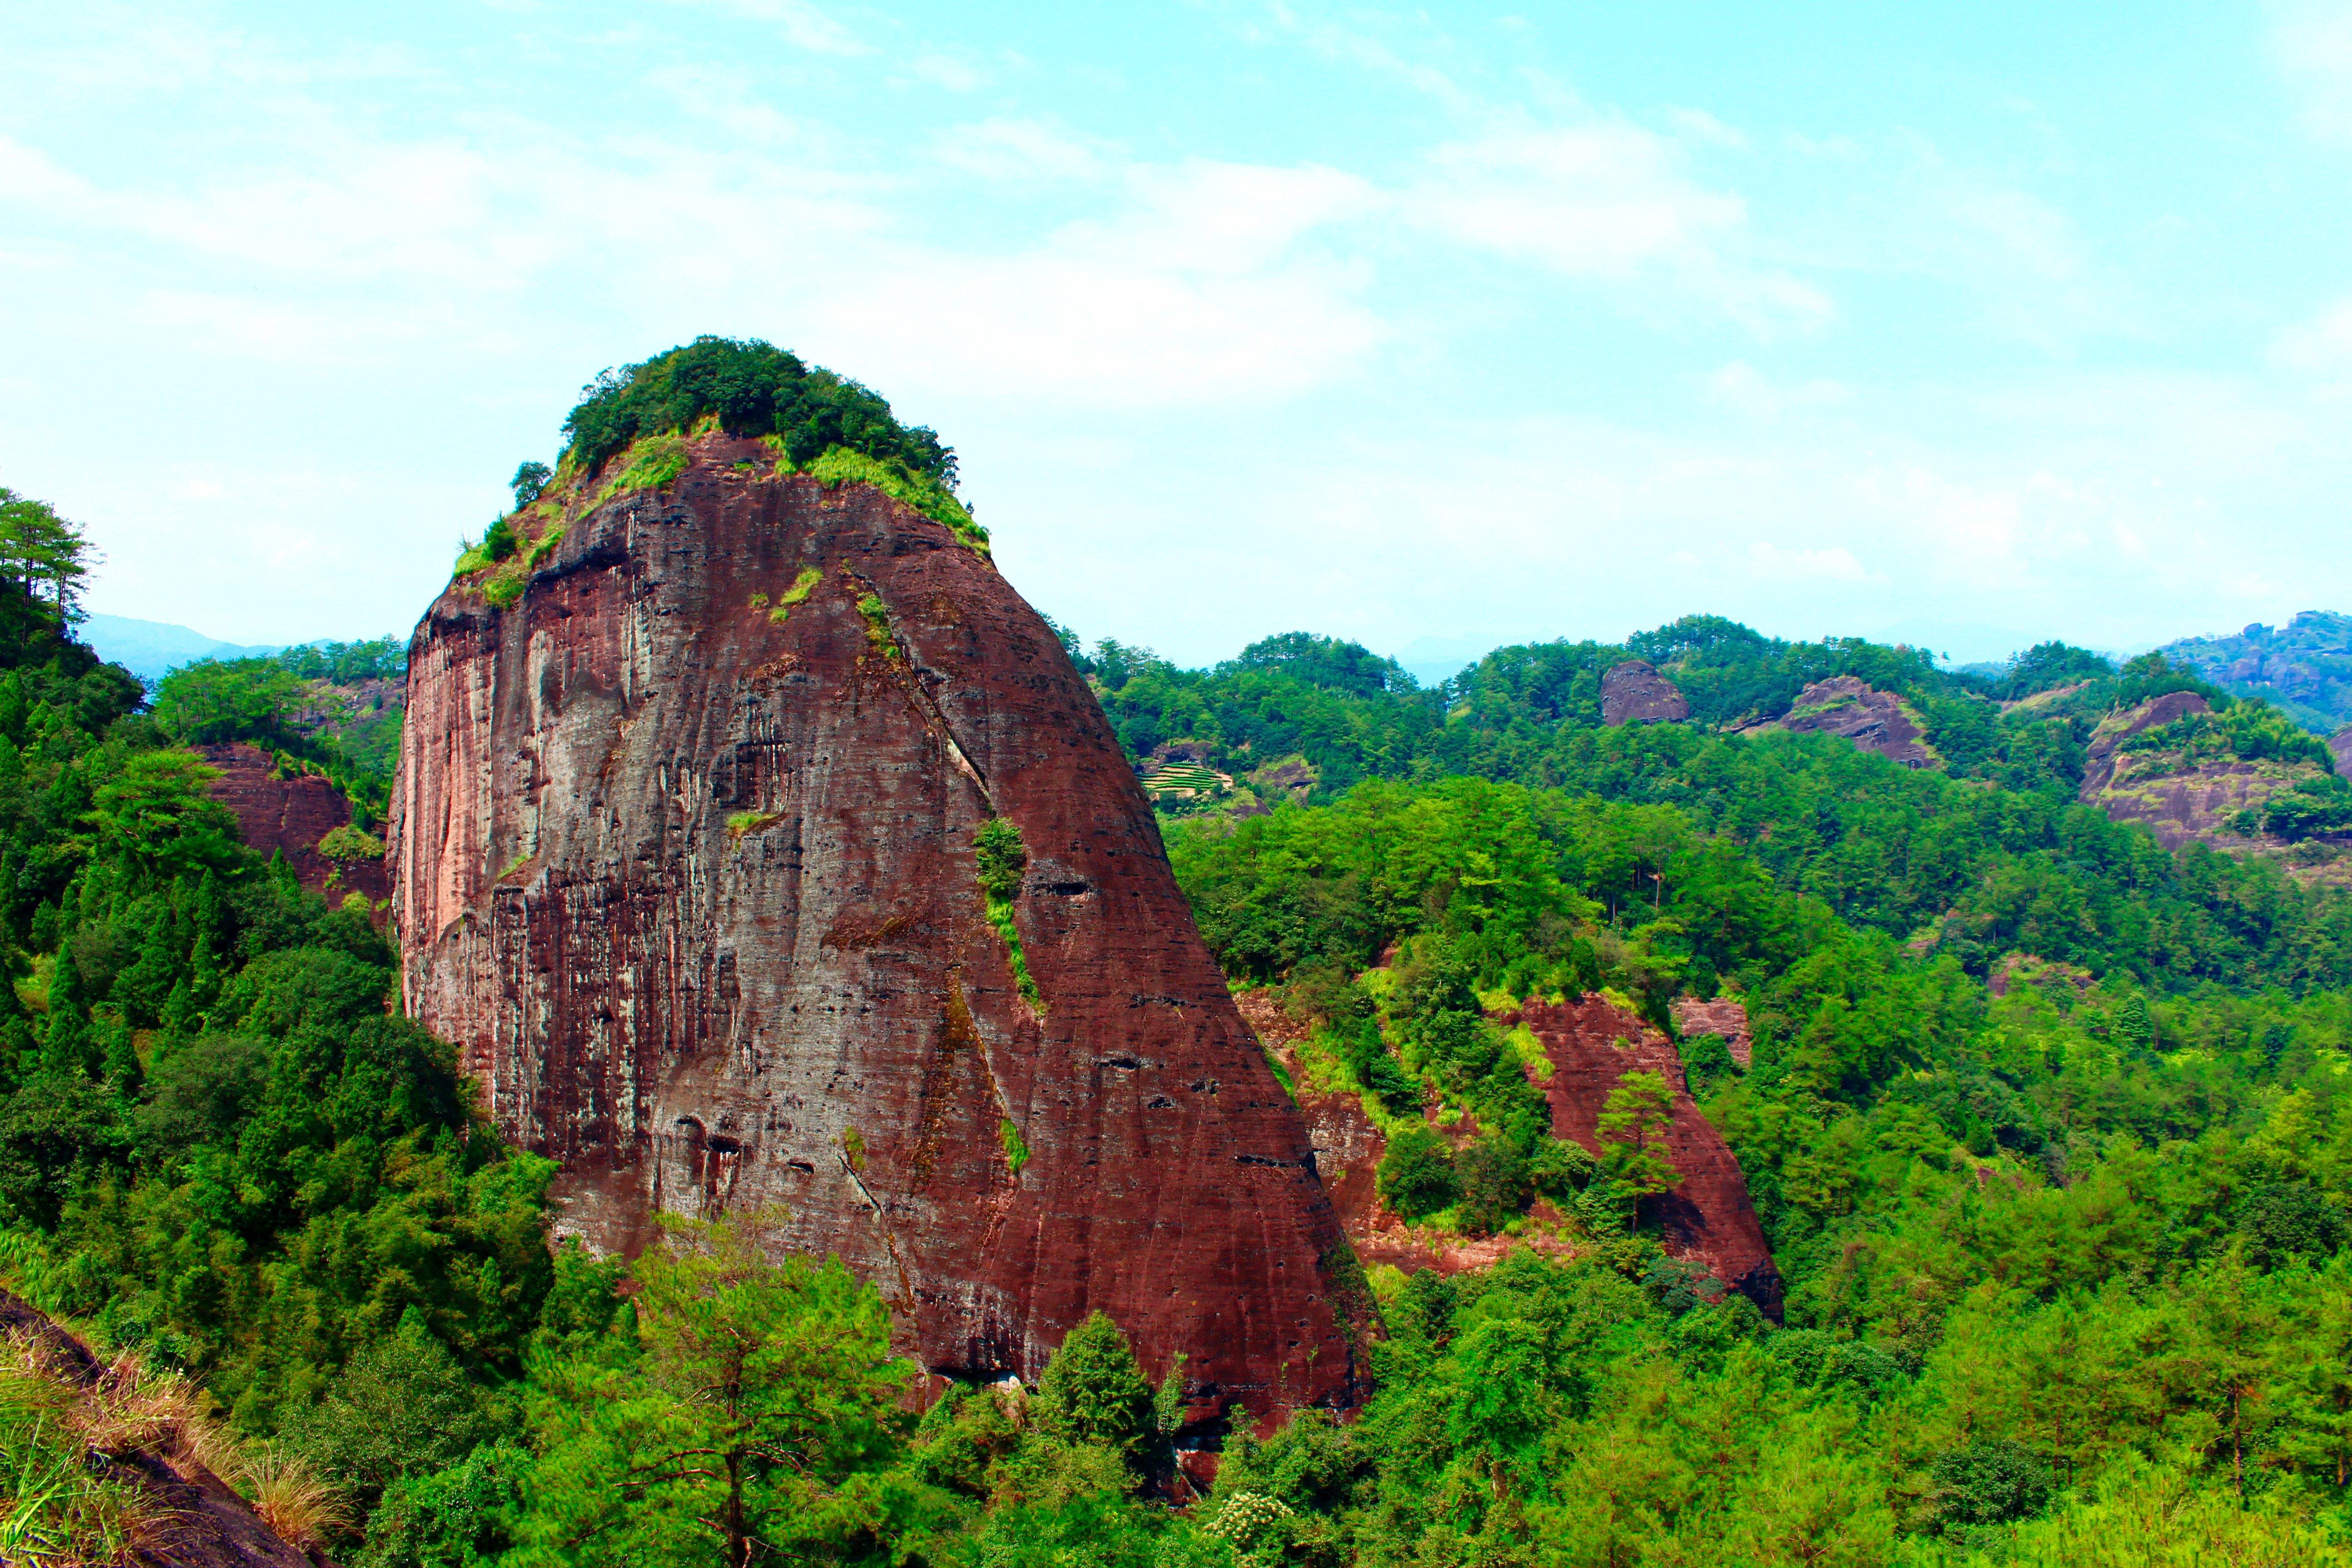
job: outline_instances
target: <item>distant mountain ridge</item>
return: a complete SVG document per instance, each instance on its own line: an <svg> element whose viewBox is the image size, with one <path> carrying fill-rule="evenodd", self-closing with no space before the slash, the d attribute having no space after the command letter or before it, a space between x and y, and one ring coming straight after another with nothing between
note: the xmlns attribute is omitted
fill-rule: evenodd
<svg viewBox="0 0 2352 1568"><path fill-rule="evenodd" d="M285 645L238 645L214 638L184 626L115 616L91 614L79 625L79 637L107 662L121 665L152 685L174 668L203 658L232 659L264 656L279 652Z"/></svg>
<svg viewBox="0 0 2352 1568"><path fill-rule="evenodd" d="M2164 655L2238 696L2265 700L2307 729L2326 736L2352 721L2352 614L2306 610L2278 629L2254 623L2234 636L2183 638L2163 647Z"/></svg>

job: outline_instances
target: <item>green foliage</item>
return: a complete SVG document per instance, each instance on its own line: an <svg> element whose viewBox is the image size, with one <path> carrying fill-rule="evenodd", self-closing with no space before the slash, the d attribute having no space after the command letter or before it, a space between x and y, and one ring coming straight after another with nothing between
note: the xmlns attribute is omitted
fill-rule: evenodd
<svg viewBox="0 0 2352 1568"><path fill-rule="evenodd" d="M1673 1093L1662 1072L1628 1069L1606 1098L1596 1128L1603 1147L1599 1161L1601 1170L1633 1196L1647 1196L1666 1191L1682 1178L1661 1145L1673 1120Z"/></svg>
<svg viewBox="0 0 2352 1568"><path fill-rule="evenodd" d="M988 551L988 534L946 483L921 473L909 471L902 463L878 458L849 447L831 447L806 468L810 475L829 489L850 483L867 483L946 526L983 554Z"/></svg>
<svg viewBox="0 0 2352 1568"><path fill-rule="evenodd" d="M321 857L332 862L342 863L382 859L385 853L385 846L383 840L351 824L345 824L329 831L315 847Z"/></svg>
<svg viewBox="0 0 2352 1568"><path fill-rule="evenodd" d="M1154 1391L1142 1375L1124 1335L1108 1315L1097 1310L1069 1332L1047 1366L1039 1384L1038 1417L1047 1429L1072 1441L1106 1447L1128 1456L1138 1455L1145 1439L1155 1432Z"/></svg>
<svg viewBox="0 0 2352 1568"><path fill-rule="evenodd" d="M976 878L982 891L987 918L1005 943L1015 983L1025 1003L1040 1017L1045 1013L1045 1003L1028 968L1013 905L1020 890L1028 858L1016 824L1001 817L992 817L975 831L973 847Z"/></svg>
<svg viewBox="0 0 2352 1568"><path fill-rule="evenodd" d="M1377 1172L1377 1189L1384 1205L1407 1220L1423 1219L1453 1206L1462 1196L1452 1150L1437 1133L1424 1126L1412 1123L1391 1137Z"/></svg>
<svg viewBox="0 0 2352 1568"><path fill-rule="evenodd" d="M1006 902L1018 896L1027 864L1026 851L1017 825L1006 818L992 817L975 832L973 850L977 878L986 898L992 902Z"/></svg>
<svg viewBox="0 0 2352 1568"><path fill-rule="evenodd" d="M156 688L152 719L163 738L190 746L244 741L276 755L279 769L321 773L351 801L360 828L380 821L387 807L402 724L402 707L392 702L363 719L349 711L342 699L314 682L389 679L405 672L405 651L387 638L373 643L330 644L271 657L229 661L200 660L171 671Z"/></svg>
<svg viewBox="0 0 2352 1568"><path fill-rule="evenodd" d="M60 637L80 616L79 597L93 563L94 552L79 525L62 517L51 505L0 486L0 638L20 659L29 648Z"/></svg>
<svg viewBox="0 0 2352 1568"><path fill-rule="evenodd" d="M2248 626L2237 636L2183 639L2162 649L2172 665L2192 671L2242 697L2264 700L2315 733L2327 736L2352 720L2352 617L2337 612L2305 611L2284 626Z"/></svg>
<svg viewBox="0 0 2352 1568"><path fill-rule="evenodd" d="M999 1139L1011 1175L1017 1178L1030 1157L1030 1152L1016 1124L1008 1117L1000 1121Z"/></svg>
<svg viewBox="0 0 2352 1568"><path fill-rule="evenodd" d="M901 658L901 651L892 628L887 605L877 595L870 591L860 596L856 605L866 625L866 635L869 644L876 651L894 660Z"/></svg>
<svg viewBox="0 0 2352 1568"><path fill-rule="evenodd" d="M787 620L791 609L803 602L823 578L823 570L814 566L804 566L798 574L793 584L780 595L774 606L770 612L770 621L780 624Z"/></svg>
<svg viewBox="0 0 2352 1568"><path fill-rule="evenodd" d="M516 508L520 510L537 500L554 477L553 470L544 463L534 460L527 460L520 464L509 482Z"/></svg>
<svg viewBox="0 0 2352 1568"><path fill-rule="evenodd" d="M2187 714L2125 739L2116 749L2122 752L2179 752L2193 760L2227 757L2249 762L2266 759L2313 764L2330 775L2335 771L2332 757L2324 741L2290 722L2282 713L2261 700L2238 701L2221 712Z"/></svg>
<svg viewBox="0 0 2352 1568"><path fill-rule="evenodd" d="M613 455L648 437L685 432L708 416L731 436L776 436L793 467L804 468L837 447L952 492L956 478L955 456L929 428L902 426L880 395L830 371L805 365L797 356L756 341L739 342L708 336L620 371L607 371L587 387L565 421L566 465L591 476Z"/></svg>
<svg viewBox="0 0 2352 1568"><path fill-rule="evenodd" d="M2009 660L2002 677L1990 686L1985 695L2002 700L2018 700L2048 690L2082 682L2105 679L2115 675L2116 668L2102 655L2052 639L2015 655Z"/></svg>
<svg viewBox="0 0 2352 1568"><path fill-rule="evenodd" d="M641 1257L633 1269L635 1332L535 1359L529 1398L536 1461L523 1477L517 1535L526 1556L604 1563L722 1562L739 1567L772 1552L793 1556L836 1536L857 1518L840 1484L890 1454L900 1384L913 1368L888 1356L889 1320L877 1296L835 1261L769 1260L766 1219L669 1224L667 1240Z"/></svg>

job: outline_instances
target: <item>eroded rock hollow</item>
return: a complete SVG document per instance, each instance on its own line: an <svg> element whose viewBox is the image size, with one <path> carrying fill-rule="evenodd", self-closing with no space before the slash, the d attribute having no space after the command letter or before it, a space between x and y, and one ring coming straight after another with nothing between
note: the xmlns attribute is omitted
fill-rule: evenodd
<svg viewBox="0 0 2352 1568"><path fill-rule="evenodd" d="M417 628L391 837L407 1009L458 1045L508 1133L562 1163L563 1227L603 1247L634 1251L653 1237L656 1215L783 1210L778 1246L840 1255L889 1300L905 1345L938 1373L1034 1377L1067 1330L1099 1307L1127 1330L1154 1379L1179 1355L1195 1399L1274 1408L1355 1400L1360 1293L1304 1128L1237 1013L1169 870L1148 803L1089 691L1049 629L974 549L873 488L778 476L761 444L710 436L673 485L625 492L578 514L517 601L502 609L454 584ZM975 873L975 836L996 817L1017 827L1027 862L1006 905L1034 1000Z"/></svg>

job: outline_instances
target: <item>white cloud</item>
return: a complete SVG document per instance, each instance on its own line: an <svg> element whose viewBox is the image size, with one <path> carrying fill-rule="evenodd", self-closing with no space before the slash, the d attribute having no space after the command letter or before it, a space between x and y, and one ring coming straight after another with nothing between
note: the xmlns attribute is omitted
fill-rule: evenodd
<svg viewBox="0 0 2352 1568"><path fill-rule="evenodd" d="M792 46L814 53L844 57L869 56L877 51L847 28L806 0L679 0L687 4L699 4L734 16L769 24Z"/></svg>
<svg viewBox="0 0 2352 1568"><path fill-rule="evenodd" d="M1091 180L1104 173L1104 155L1097 146L1059 126L1044 121L993 118L977 123L955 127L933 138L934 155L943 163L991 180Z"/></svg>
<svg viewBox="0 0 2352 1568"><path fill-rule="evenodd" d="M2270 354L2273 363L2288 369L2315 375L2333 376L2352 374L2352 297L2347 297L2308 321L2290 327L2274 340Z"/></svg>
<svg viewBox="0 0 2352 1568"><path fill-rule="evenodd" d="M2352 6L2342 0L2273 0L2268 7L2273 22L2269 41L2273 59L2298 102L2302 122L2311 134L2327 141L2352 140Z"/></svg>
<svg viewBox="0 0 2352 1568"><path fill-rule="evenodd" d="M1434 149L1424 172L1400 197L1407 220L1463 245L1531 262L1569 276L1622 284L1654 274L1758 329L1820 324L1835 313L1827 295L1780 270L1755 266L1743 258L1746 205L1738 196L1705 189L1683 172L1679 149L1657 134L1623 123L1598 122L1565 128L1502 130Z"/></svg>
<svg viewBox="0 0 2352 1568"><path fill-rule="evenodd" d="M1746 556L1748 569L1754 576L1775 583L1822 582L1848 583L1884 582L1884 575L1868 571L1845 545L1819 548L1789 548L1760 541L1749 544Z"/></svg>
<svg viewBox="0 0 2352 1568"><path fill-rule="evenodd" d="M910 73L919 79L954 92L971 92L986 84L989 77L981 69L961 59L941 53L929 53L917 57L908 67Z"/></svg>
<svg viewBox="0 0 2352 1568"><path fill-rule="evenodd" d="M1734 360L1713 372L1705 382L1707 400L1760 420L1772 420L1788 412L1833 406L1848 401L1852 390L1835 380L1816 378L1787 386L1772 382L1744 360Z"/></svg>

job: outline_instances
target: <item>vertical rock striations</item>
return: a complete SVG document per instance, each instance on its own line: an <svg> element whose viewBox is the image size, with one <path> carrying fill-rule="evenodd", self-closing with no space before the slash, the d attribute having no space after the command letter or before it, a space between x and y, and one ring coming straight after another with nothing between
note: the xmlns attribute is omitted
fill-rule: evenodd
<svg viewBox="0 0 2352 1568"><path fill-rule="evenodd" d="M1276 1406L1353 1402L1360 1289L1300 1121L1229 997L1169 871L1148 803L1090 693L1047 628L979 553L875 489L773 474L774 452L758 442L708 436L673 483L580 506L517 602L495 608L460 584L435 603L413 640L408 714L391 826L406 1006L459 1046L504 1130L563 1163L564 1226L609 1249L644 1246L663 1210L696 1216L781 1205L785 1246L840 1254L890 1300L904 1342L939 1373L1034 1377L1065 1333L1094 1308L1112 1314L1157 1377L1179 1352L1196 1398ZM974 838L995 817L1017 827L1025 860L983 894Z"/></svg>
<svg viewBox="0 0 2352 1568"><path fill-rule="evenodd" d="M321 854L319 847L330 833L352 822L351 804L334 784L320 775L298 773L282 777L270 754L251 744L235 742L204 746L200 754L222 773L210 786L210 794L236 815L243 843L263 856L282 854L302 887L338 903L354 890L378 902L389 895L385 862L372 858L337 864Z"/></svg>
<svg viewBox="0 0 2352 1568"><path fill-rule="evenodd" d="M1665 1136L1666 1152L1684 1180L1643 1206L1658 1219L1670 1254L1702 1260L1725 1282L1748 1295L1763 1310L1778 1319L1785 1292L1736 1157L1689 1097L1679 1056L1671 1042L1638 1016L1597 994L1561 1003L1529 1000L1516 1017L1535 1034L1554 1070L1542 1085L1552 1107L1554 1134L1599 1153L1598 1122L1609 1094L1627 1070L1659 1071L1673 1090L1673 1121Z"/></svg>

